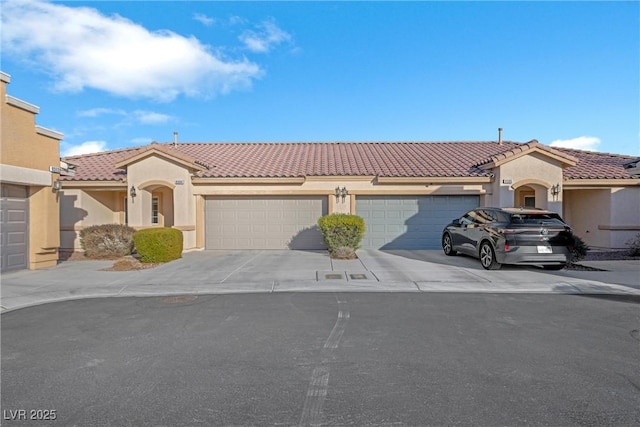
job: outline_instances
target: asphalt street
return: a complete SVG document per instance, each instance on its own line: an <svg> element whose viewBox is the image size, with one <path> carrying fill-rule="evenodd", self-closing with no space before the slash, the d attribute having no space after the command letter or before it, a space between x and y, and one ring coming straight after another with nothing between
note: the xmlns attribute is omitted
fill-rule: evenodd
<svg viewBox="0 0 640 427"><path fill-rule="evenodd" d="M628 426L640 424L640 299L636 296L413 293L278 293L270 294L214 295L88 299L47 304L6 313L1 316L2 425L138 426L267 425L359 425L384 426L451 425L595 425ZM55 422L41 419L54 414Z"/></svg>

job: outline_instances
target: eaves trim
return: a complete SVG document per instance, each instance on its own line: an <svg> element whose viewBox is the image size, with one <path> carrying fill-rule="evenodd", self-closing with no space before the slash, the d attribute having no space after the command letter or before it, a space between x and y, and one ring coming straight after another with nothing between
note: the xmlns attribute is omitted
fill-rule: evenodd
<svg viewBox="0 0 640 427"><path fill-rule="evenodd" d="M597 187L597 188L618 187L640 186L640 179L570 179L562 181L565 189L582 189L586 187L592 188Z"/></svg>
<svg viewBox="0 0 640 427"><path fill-rule="evenodd" d="M420 185L439 184L481 184L492 183L493 178L488 176L486 177L378 177L376 181L380 184L416 184Z"/></svg>
<svg viewBox="0 0 640 427"><path fill-rule="evenodd" d="M195 177L191 179L194 185L196 184L229 185L252 184L272 185L283 184L296 184L301 185L306 181L305 177L269 178L257 178L253 177L247 178L230 177L214 178L205 178Z"/></svg>
<svg viewBox="0 0 640 427"><path fill-rule="evenodd" d="M126 169L127 166L135 162L140 161L146 158L151 156L156 155L160 157L177 163L191 170L196 171L203 171L207 169L201 166L194 162L190 162L185 160L181 158L170 154L163 151L152 148L152 149L144 151L135 155L121 160L115 163L115 167L119 169Z"/></svg>

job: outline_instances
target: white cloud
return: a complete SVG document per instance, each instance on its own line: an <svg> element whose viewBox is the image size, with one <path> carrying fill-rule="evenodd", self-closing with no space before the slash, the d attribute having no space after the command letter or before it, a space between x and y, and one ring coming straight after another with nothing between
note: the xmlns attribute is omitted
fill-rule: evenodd
<svg viewBox="0 0 640 427"><path fill-rule="evenodd" d="M215 19L209 17L203 14L195 13L193 15L193 19L201 23L206 26L210 26L214 24L215 23Z"/></svg>
<svg viewBox="0 0 640 427"><path fill-rule="evenodd" d="M291 41L292 39L291 35L278 27L274 21L265 21L258 26L259 31L245 30L238 38L245 44L246 48L253 52L260 53L267 53L275 46L287 41Z"/></svg>
<svg viewBox="0 0 640 427"><path fill-rule="evenodd" d="M87 141L78 145L70 145L66 147L62 154L62 157L80 155L99 152L107 150L107 143L104 141Z"/></svg>
<svg viewBox="0 0 640 427"><path fill-rule="evenodd" d="M171 116L164 114L149 111L137 110L133 113L137 121L143 124L156 124L165 123L173 119Z"/></svg>
<svg viewBox="0 0 640 427"><path fill-rule="evenodd" d="M550 146L555 147L561 147L575 149L594 151L598 151L598 147L601 142L600 138L589 136L581 136L576 138L563 140L555 140L551 142Z"/></svg>
<svg viewBox="0 0 640 427"><path fill-rule="evenodd" d="M93 109L78 111L77 114L80 117L96 117L109 114L124 115L127 113L122 110L118 110L107 108L93 108Z"/></svg>
<svg viewBox="0 0 640 427"><path fill-rule="evenodd" d="M93 88L117 95L133 98L149 98L161 101L170 101L182 94L190 96L210 96L248 87L263 73L260 67L244 58L240 60L229 60L209 46L192 37L185 37L170 31L151 31L119 15L104 15L95 9L84 7L72 7L36 0L7 0L2 3L2 54L11 54L22 60L32 62L42 69L49 69L56 81L54 85L55 90L77 92L87 88Z"/></svg>

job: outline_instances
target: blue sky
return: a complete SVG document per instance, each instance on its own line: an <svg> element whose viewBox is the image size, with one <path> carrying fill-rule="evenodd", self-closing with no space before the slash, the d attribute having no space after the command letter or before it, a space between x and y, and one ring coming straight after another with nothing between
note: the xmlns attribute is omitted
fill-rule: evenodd
<svg viewBox="0 0 640 427"><path fill-rule="evenodd" d="M149 2L24 1L2 0L2 70L12 76L8 93L40 107L37 124L64 133L61 154L75 154L171 141L176 130L182 142L413 141L496 140L498 127L504 128L503 139L524 142L535 139L545 144L640 156L640 4L636 2Z"/></svg>

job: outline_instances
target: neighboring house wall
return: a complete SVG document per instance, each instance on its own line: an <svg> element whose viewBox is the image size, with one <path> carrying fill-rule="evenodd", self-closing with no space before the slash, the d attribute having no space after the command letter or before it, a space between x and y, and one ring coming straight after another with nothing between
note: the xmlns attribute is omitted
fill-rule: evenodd
<svg viewBox="0 0 640 427"><path fill-rule="evenodd" d="M575 233L583 239L589 246L605 248L626 248L628 241L640 233L640 217L637 210L640 205L640 187L617 187L614 188L565 190L565 203L564 218L572 227Z"/></svg>
<svg viewBox="0 0 640 427"><path fill-rule="evenodd" d="M609 166L593 163L600 170L592 171L591 164L587 162L586 173L572 168L581 160L550 149L545 149L533 142L510 148L478 163L469 165L468 176L459 171L453 176L418 176L398 166L399 173L393 176L306 176L275 172L271 177L248 177L255 172L250 169L230 170L218 175L207 164L193 157L201 154L180 150L180 145L172 147L155 143L145 147L105 153L105 158L119 170L100 175L104 181L92 183L86 180L93 175L85 172L85 177L65 181L63 207L63 247L80 248L76 233L87 225L115 222L128 224L136 229L166 226L183 231L185 250L213 247L224 246L213 241L227 238L226 232L240 226L246 227L247 211L254 215L249 233L256 234L258 229L296 229L291 233L297 233L302 222L288 221L299 212L299 218L331 213L358 213L358 199L380 201L387 211L376 213L390 220L377 226L407 226L391 221L409 211L401 206L416 200L421 207L415 226L431 228L429 232L438 236L442 225L421 221L426 217L437 217L439 221L462 215L471 206L521 206L535 197L535 206L559 212L590 245L601 247L619 247L639 226L636 212L640 199L638 180L627 180L616 171L610 156L603 157ZM304 200L321 201L322 209L295 210ZM582 174L596 172L611 179L599 178L584 183ZM158 199L157 222L152 220L153 202ZM346 189L346 196L335 197L335 188ZM130 191L133 186L136 196L131 198ZM256 168L256 173L272 174ZM224 221L215 216L225 214ZM244 245L238 237L237 246ZM551 194L554 186L558 194ZM270 220L258 223L264 217ZM203 144L198 148L210 148Z"/></svg>
<svg viewBox="0 0 640 427"><path fill-rule="evenodd" d="M60 245L58 195L52 188L52 184L59 176L48 171L51 166L59 167L60 163L59 150L59 141L63 138L62 134L36 125L35 116L40 112L38 107L7 95L6 86L10 81L10 76L0 72L0 102L1 108L0 157L1 161L0 178L3 183L7 183L26 186L29 207L28 226L28 268L33 269L54 266L58 259L58 250Z"/></svg>
<svg viewBox="0 0 640 427"><path fill-rule="evenodd" d="M615 248L628 247L626 243L640 233L640 188L634 187L626 187L624 188L613 188L611 191L611 221L608 225L610 230L610 245Z"/></svg>
<svg viewBox="0 0 640 427"><path fill-rule="evenodd" d="M611 223L610 209L611 203L611 190L607 188L602 189L568 190L564 193L565 200L564 219L573 229L576 235L582 238L587 245L595 247L609 247L610 243L610 234L609 230L602 230L599 225Z"/></svg>

